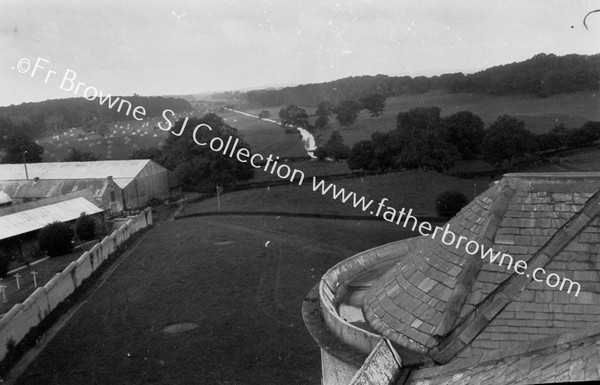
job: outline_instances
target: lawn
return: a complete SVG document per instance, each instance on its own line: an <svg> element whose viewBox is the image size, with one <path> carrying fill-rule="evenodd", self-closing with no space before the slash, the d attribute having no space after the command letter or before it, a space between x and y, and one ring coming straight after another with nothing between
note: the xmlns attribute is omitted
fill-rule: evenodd
<svg viewBox="0 0 600 385"><path fill-rule="evenodd" d="M445 190L458 190L464 194L470 199L486 190L493 180L488 178L468 179L461 179L430 171L426 172L414 170L367 177L332 181L336 186L377 201L383 198L389 199L386 205L400 209L404 206L407 210L411 207L417 215L436 216L434 203L437 196ZM356 215L364 214L359 208L354 208L350 202L344 203L339 200L334 201L331 193L324 197L320 191L314 192L312 188L312 178L307 177L302 186L290 185L247 190L223 194L220 198L222 211L280 211L287 212ZM217 211L217 198L206 200L192 204L185 209L184 214L198 212Z"/></svg>
<svg viewBox="0 0 600 385"><path fill-rule="evenodd" d="M188 218L157 225L98 291L94 293L30 366L16 384L78 384L87 383L144 384L319 384L321 375L319 348L305 329L301 316L302 299L329 267L357 252L385 243L415 235L389 223L291 218L235 217ZM163 329L178 323L197 323L197 329L177 334L164 333Z"/></svg>

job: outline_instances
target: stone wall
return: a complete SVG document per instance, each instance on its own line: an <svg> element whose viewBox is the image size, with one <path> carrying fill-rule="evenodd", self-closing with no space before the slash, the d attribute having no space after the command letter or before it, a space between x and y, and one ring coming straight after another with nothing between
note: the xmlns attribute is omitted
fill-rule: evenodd
<svg viewBox="0 0 600 385"><path fill-rule="evenodd" d="M16 345L52 311L64 300L108 258L121 245L130 237L140 230L152 225L152 210L148 208L136 216L131 218L103 240L70 264L60 273L58 273L42 287L38 287L24 302L16 305L0 319L0 360L4 359L8 351L8 347L12 344Z"/></svg>

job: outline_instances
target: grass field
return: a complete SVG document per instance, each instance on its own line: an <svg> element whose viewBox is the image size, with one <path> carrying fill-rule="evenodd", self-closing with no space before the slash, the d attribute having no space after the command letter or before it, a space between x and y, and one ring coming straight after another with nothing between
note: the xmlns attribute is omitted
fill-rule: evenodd
<svg viewBox="0 0 600 385"><path fill-rule="evenodd" d="M214 218L188 219L159 224L143 238L143 242L118 268L100 289L94 293L30 366L16 384L80 384L84 383L147 384L319 384L321 375L319 348L305 329L301 316L302 299L327 269L337 262L359 251L413 235L389 223L285 218L238 217ZM181 334L167 334L162 329L181 322L198 324L198 328Z"/></svg>
<svg viewBox="0 0 600 385"><path fill-rule="evenodd" d="M404 206L407 210L412 207L414 214L432 216L436 215L434 204L436 196L446 190L457 190L463 192L469 199L473 199L474 193L479 194L487 189L492 180L487 178L473 179L462 179L448 176L431 171L408 171L367 177L332 181L336 186L377 201L383 198L389 199L386 205L400 209ZM358 208L354 208L351 204L333 200L331 193L324 197L320 191L312 192L312 179L307 178L302 186L293 185L247 190L223 194L220 198L222 210L241 211L277 211L307 213L358 215L365 214ZM186 208L184 213L189 213L209 211L217 211L217 202L216 197L190 205Z"/></svg>
<svg viewBox="0 0 600 385"><path fill-rule="evenodd" d="M447 116L460 111L467 110L479 115L487 126L499 116L507 114L524 120L528 129L536 134L547 132L560 123L564 123L567 127L575 128L590 120L599 121L600 117L599 101L596 92L589 91L555 95L547 98L539 98L532 95L498 96L460 93L456 94L450 94L444 91L432 91L419 95L410 95L391 97L386 100L386 107L381 117L376 122L371 118L366 110L361 111L356 123L348 127L340 127L334 117L330 119L331 129L319 130L324 142L328 139L333 130L340 130L347 144L352 144L364 139L368 139L373 132L386 132L396 127L396 117L399 112L405 112L415 107L436 106L440 107L442 116ZM276 118L280 109L286 106L267 107L272 116ZM314 113L315 107L304 107L309 114ZM257 115L261 109L255 109L247 112Z"/></svg>
<svg viewBox="0 0 600 385"><path fill-rule="evenodd" d="M69 148L73 147L81 151L92 153L101 160L110 160L129 159L134 150L156 146L164 142L169 134L161 130L155 130L154 126L163 120L159 117L141 121L131 120L108 123L108 134L104 137L86 132L80 128L73 128L59 133L54 136L41 138L37 142L44 147L45 151L42 159L47 162L60 161L68 155Z"/></svg>
<svg viewBox="0 0 600 385"><path fill-rule="evenodd" d="M600 111L596 94L590 91L558 95L546 98L525 95L509 96L499 96L468 94L451 94L441 91L431 91L420 95L408 95L388 98L383 115L376 122L369 116L366 110L362 111L356 123L349 127L340 128L335 118L330 119L331 127L317 132L317 143L325 143L334 129L340 130L347 144L351 145L361 140L368 139L375 131L386 132L396 127L396 117L398 113L412 108L435 105L441 108L443 117L459 111L468 110L480 116L487 125L492 122L500 115L507 114L525 120L528 129L535 133L547 132L559 123L563 123L568 127L577 127L590 120L600 120ZM58 139L49 137L40 138L38 142L46 148L44 161L58 161L65 157L69 147L75 147L83 151L91 152L102 159L128 159L135 149L155 146L164 141L168 134L159 130L153 130L154 125L163 119L158 117L139 122L134 120L109 123L109 136L103 138L96 135L88 134L79 129L71 130L60 133ZM228 111L220 114L230 125L238 128L254 152L277 155L284 158L307 156L299 134L285 134L279 125ZM277 120L279 111L283 106L265 108L270 111L273 118ZM304 107L309 114L314 112L314 108ZM257 114L261 109L254 109L247 112Z"/></svg>

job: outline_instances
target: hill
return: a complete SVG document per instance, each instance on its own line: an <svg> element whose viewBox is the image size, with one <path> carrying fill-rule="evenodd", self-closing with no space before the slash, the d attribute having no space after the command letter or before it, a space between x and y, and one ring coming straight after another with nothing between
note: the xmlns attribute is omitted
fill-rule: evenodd
<svg viewBox="0 0 600 385"><path fill-rule="evenodd" d="M410 94L420 94L433 90L446 90L452 92L473 92L482 94L507 95L531 94L544 97L564 93L600 89L600 54L590 56L582 55L568 55L562 56L539 54L526 61L494 67L468 75L457 73L431 77L419 76L413 78L408 76L392 77L385 75L350 77L324 83L286 87L279 90L260 90L247 92L246 97L249 101L259 103L265 107L286 104L306 105L316 107L319 102L325 100L335 104L344 99L359 100L361 96L376 92L389 97Z"/></svg>
<svg viewBox="0 0 600 385"><path fill-rule="evenodd" d="M119 112L119 104L114 104L112 109L108 107L108 102L101 106L98 99L90 100L83 98L66 98L33 103L25 103L0 108L0 146L2 142L2 137L18 130L26 129L29 135L35 138L39 138L47 134L60 132L70 128L86 125L94 128L105 123L126 119L131 119L131 114L126 116L128 108L125 102ZM127 97L111 97L115 100L121 98L130 102L132 106L143 106L146 112L145 117L149 118L162 115L163 110L168 108L178 113L188 112L192 110L190 103L183 99L155 97L144 97L136 95Z"/></svg>

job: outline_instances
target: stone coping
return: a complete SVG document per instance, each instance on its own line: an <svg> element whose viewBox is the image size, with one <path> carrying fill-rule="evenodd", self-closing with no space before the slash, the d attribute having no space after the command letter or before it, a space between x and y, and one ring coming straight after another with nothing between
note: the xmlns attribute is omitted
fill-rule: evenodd
<svg viewBox="0 0 600 385"><path fill-rule="evenodd" d="M373 248L359 253L335 265L324 274L319 285L319 300L324 322L334 335L342 341L365 354L369 354L381 340L381 336L348 323L338 315L338 305L347 293L349 285L374 270L380 269L385 265L391 266L399 261L414 249L413 244L424 242L425 237L413 237Z"/></svg>

